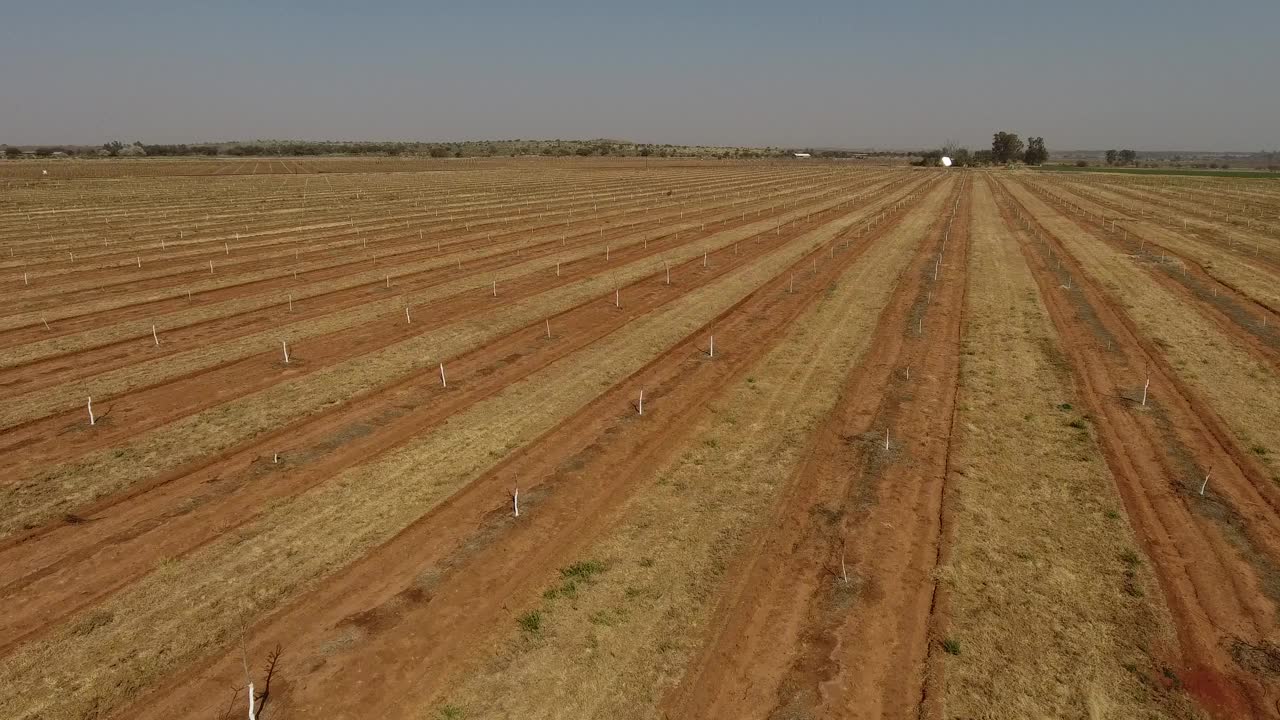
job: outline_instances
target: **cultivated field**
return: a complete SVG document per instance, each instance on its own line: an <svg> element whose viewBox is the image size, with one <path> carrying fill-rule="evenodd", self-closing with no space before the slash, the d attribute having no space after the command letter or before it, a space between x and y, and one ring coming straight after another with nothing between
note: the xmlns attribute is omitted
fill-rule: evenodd
<svg viewBox="0 0 1280 720"><path fill-rule="evenodd" d="M253 160L69 162L47 176L16 162L0 175L0 718L243 718L251 691L260 718L1280 718L1280 183L1266 180L890 168L819 162Z"/></svg>

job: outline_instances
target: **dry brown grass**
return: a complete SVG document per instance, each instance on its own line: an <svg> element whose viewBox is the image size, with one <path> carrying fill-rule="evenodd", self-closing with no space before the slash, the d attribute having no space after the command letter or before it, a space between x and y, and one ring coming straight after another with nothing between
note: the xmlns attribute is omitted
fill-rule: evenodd
<svg viewBox="0 0 1280 720"><path fill-rule="evenodd" d="M959 655L946 655L945 715L956 718L1151 718L1171 716L1134 670L1151 671L1150 649L1172 641L1171 622L1160 599L1160 589L1142 558L1113 482L1087 422L1075 407L1069 372L1057 347L1059 341L1015 240L1003 226L986 183L975 184L967 317L952 462L955 494L953 556L942 574L952 593L949 636L958 642Z"/></svg>

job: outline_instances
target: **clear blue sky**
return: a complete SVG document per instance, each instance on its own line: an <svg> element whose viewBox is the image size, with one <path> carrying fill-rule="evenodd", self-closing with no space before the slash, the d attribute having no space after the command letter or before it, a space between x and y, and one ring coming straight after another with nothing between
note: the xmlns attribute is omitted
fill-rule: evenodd
<svg viewBox="0 0 1280 720"><path fill-rule="evenodd" d="M997 128L1046 138L1050 149L1101 148L1244 150L1280 148L1280 0L1137 0L794 2L368 2L208 2L204 3L31 0L5 3L0 18L0 143L184 142L254 138L347 139L621 138L653 142L760 145L918 147L953 140L979 148Z"/></svg>

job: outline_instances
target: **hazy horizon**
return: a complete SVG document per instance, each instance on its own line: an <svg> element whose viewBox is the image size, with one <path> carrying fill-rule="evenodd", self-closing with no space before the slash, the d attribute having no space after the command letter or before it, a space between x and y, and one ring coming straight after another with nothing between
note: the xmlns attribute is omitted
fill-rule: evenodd
<svg viewBox="0 0 1280 720"><path fill-rule="evenodd" d="M11 8L0 25L0 61L7 69L0 112L0 142L12 145L95 145L109 140L184 143L258 139L435 141L612 138L659 144L908 149L949 142L984 148L996 129L1043 137L1052 152L1127 147L1145 151L1252 152L1280 147L1280 53L1269 34L1280 24L1280 3L1246 0L1215 8L1189 2L984 3L980 9L954 9L938 0L916 0L867 9L826 2L793 5L729 3L618 5L559 1L535 7L507 2L435 7L396 2L361 8L333 3L224 3L215 7L177 8L156 2L131 2L112 8L75 0Z"/></svg>

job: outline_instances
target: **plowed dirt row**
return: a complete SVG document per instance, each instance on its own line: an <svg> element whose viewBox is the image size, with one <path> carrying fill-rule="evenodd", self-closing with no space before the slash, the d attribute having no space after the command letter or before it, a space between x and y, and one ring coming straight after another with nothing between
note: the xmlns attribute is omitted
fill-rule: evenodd
<svg viewBox="0 0 1280 720"><path fill-rule="evenodd" d="M259 270L265 262L284 260L289 266L312 271L325 269L324 260L352 250L368 251L368 242L375 242L375 253L364 252L366 257L385 255L388 241L409 239L438 241L465 233L488 240L490 233L535 232L594 223L597 230L615 218L663 209L695 211L700 204L731 204L729 190L735 199L744 190L754 195L772 185L795 186L818 179L811 176L788 177L780 183L755 176L709 178L700 183L684 179L654 188L641 186L638 199L634 185L587 198L558 186L546 195L556 200L550 205L540 193L538 207L508 197L489 203L466 202L449 205L444 219L437 210L429 214L407 199L375 204L366 202L340 210L341 218L324 219L310 209L306 218L252 220L228 236L204 240L182 240L182 229L176 238L108 252L74 247L63 252L54 269L24 258L23 270L32 270L33 285L24 288L21 297L36 300L54 295L75 300L78 293L126 286L133 291L171 287L174 279L186 279L186 273L202 274L207 260L213 260L221 274L235 276L242 269L264 277L282 277L280 270ZM261 228L264 222L278 227Z"/></svg>
<svg viewBox="0 0 1280 720"><path fill-rule="evenodd" d="M527 228L500 227L497 240L490 238L492 230L469 232L459 226L444 229L420 240L397 226L392 235L375 238L373 249L355 247L355 251L368 260L390 260L403 253L400 245L408 245L417 253L427 252L426 259L439 264L446 247L442 240L448 239L446 264L451 266L460 260L464 262L492 253L492 246L504 238L507 245L519 250L538 241L562 241L569 234L585 240L595 234L602 244L609 239L601 231L605 229L600 223L619 211L592 214L584 221ZM221 297L237 299L258 287L279 291L282 282L293 288L298 299L317 294L310 286L326 274L341 273L344 266L332 268L327 264L304 260L292 261L292 253L286 247L283 252L291 262L282 270L256 270L231 278L226 277L219 257L220 277L200 273L199 279L166 293L153 293L142 299L146 304L131 309L137 312L148 311L148 318L166 327L181 323L181 318L190 313L192 302L207 304ZM715 200L709 191L704 191L707 197L693 208L683 205L665 210L669 216L693 219L693 215L703 215L717 208L739 209L739 198L727 203ZM791 200L813 186L793 179L772 188L782 195L770 198L778 204ZM57 314L45 314L55 332L67 329L61 317L76 317L77 311L74 307ZM652 217L639 215L623 223L611 222L607 235L614 236L629 224L652 221ZM91 313L115 306L125 306L123 301L81 303L82 312ZM382 275L370 270L360 282L382 280ZM384 272L397 277L405 272L398 267ZM160 313L167 309L182 311L172 318ZM37 322L41 334L31 337L47 337L50 332ZM292 270L300 271L299 282L291 282ZM342 287L340 280L353 281L344 276L328 284ZM646 210L650 216L664 217L654 208ZM194 295L189 302L184 296L188 288ZM32 315L17 318L30 324ZM34 332L34 326L24 332Z"/></svg>
<svg viewBox="0 0 1280 720"><path fill-rule="evenodd" d="M957 355L945 348L955 343L963 284L963 274L965 246L963 223L950 233L944 257L950 262L935 295L932 276L951 214L961 197L958 193L931 215L930 242L923 243L880 319L870 353L846 381L838 403L819 434L809 460L790 478L784 499L773 511L771 528L748 554L750 564L731 573L737 579L723 606L712 640L672 700L672 712L681 717L733 718L779 716L899 716L920 701L932 593L931 570L937 556L942 478ZM909 480L890 468L895 462L912 465ZM907 367L913 365L914 385L903 378ZM897 642L881 643L881 633L897 637Z"/></svg>
<svg viewBox="0 0 1280 720"><path fill-rule="evenodd" d="M1187 397L1160 357L1063 251L1058 239L1035 219L1028 220L1035 237L1016 231L1055 325L1064 342L1083 400L1093 419L1130 518L1154 564L1177 629L1181 657L1171 661L1179 682L1216 717L1278 717L1279 689L1233 661L1235 642L1260 646L1273 641L1275 604L1264 591L1273 557L1265 548L1273 546L1274 524L1259 512L1258 487L1237 462L1238 455L1215 429L1203 425L1214 417L1203 405ZM1162 391L1143 405L1138 400L1147 372ZM1201 497L1194 489L1211 466L1216 486ZM1024 197L1015 202L1001 186L1001 206L1026 208ZM1019 222L1009 209L1006 222ZM1070 277L1072 290L1066 291L1065 280Z"/></svg>
<svg viewBox="0 0 1280 720"><path fill-rule="evenodd" d="M1188 218L1188 227L1199 232L1207 232L1222 240L1225 246L1231 241L1257 247L1259 258L1265 253L1268 261L1274 263L1277 246L1277 226L1275 212L1263 212L1256 208L1247 211L1243 205L1224 198L1218 193L1185 193L1185 198L1170 198L1153 188L1104 183L1099 185L1099 192L1112 193L1125 199L1126 204L1136 208L1138 213L1149 216L1172 215Z"/></svg>
<svg viewBox="0 0 1280 720"><path fill-rule="evenodd" d="M305 211L318 222L313 228L348 226L361 209L384 219L372 221L375 227L385 220L386 209L412 208L414 216L451 219L459 212L485 211L519 203L530 209L536 203L630 198L649 182L673 179L681 183L701 177L715 182L767 173L741 168L722 173L707 172L634 174L613 172L590 177L580 173L488 173L482 176L354 175L308 190L307 180L278 182L243 179L224 181L141 181L122 188L116 183L74 184L81 190L73 195L65 186L48 186L30 196L30 210L0 215L5 221L24 221L25 228L40 230L37 236L16 232L14 224L0 230L0 237L15 236L18 258L56 262L66 259L66 250L82 250L90 256L158 248L163 238L179 249L208 245L221 250L223 240L261 238L292 227L290 215ZM156 197L164 198L164 210L155 210Z"/></svg>
<svg viewBox="0 0 1280 720"><path fill-rule="evenodd" d="M1213 210L1214 196L1198 197L1189 202L1165 194L1103 183L1086 183L1062 181L1051 184L1075 195L1086 198L1092 203L1111 209L1111 215L1160 226L1180 232L1205 249L1230 254L1245 264L1276 267L1275 246L1277 228L1269 227L1251 214L1244 217L1242 228L1239 216L1226 212Z"/></svg>

